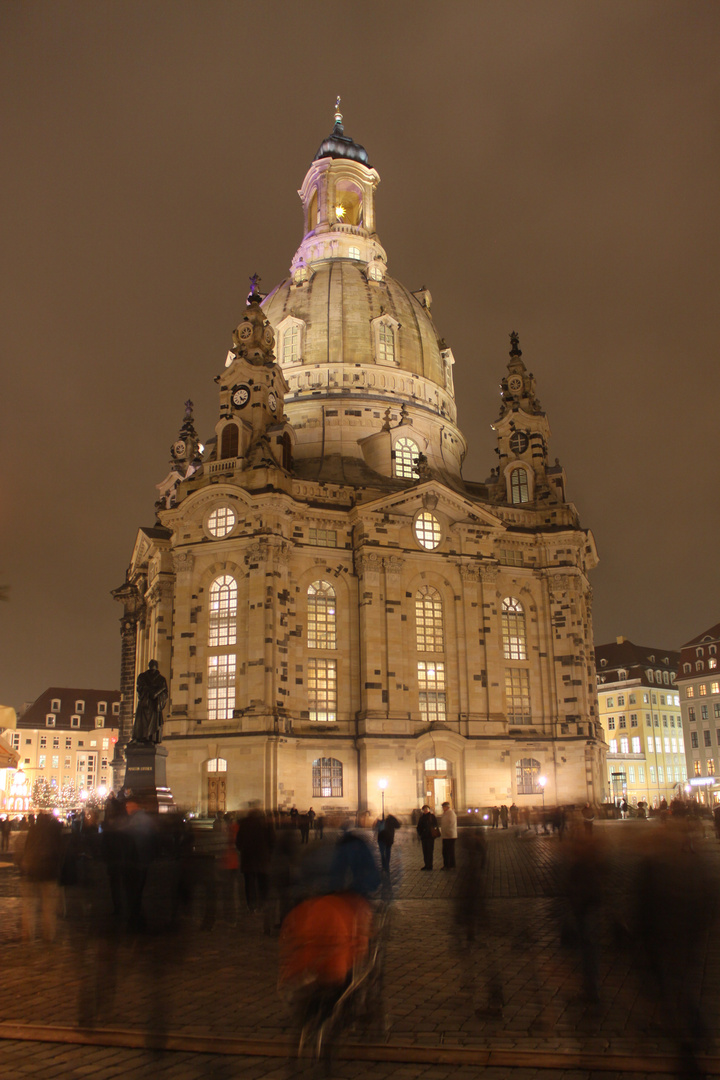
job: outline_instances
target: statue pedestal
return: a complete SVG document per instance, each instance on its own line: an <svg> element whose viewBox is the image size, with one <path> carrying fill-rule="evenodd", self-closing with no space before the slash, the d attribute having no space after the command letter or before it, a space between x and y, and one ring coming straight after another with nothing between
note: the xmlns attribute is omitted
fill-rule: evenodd
<svg viewBox="0 0 720 1080"><path fill-rule="evenodd" d="M167 786L166 775L166 766L168 751L160 744L130 742L125 748L126 768L124 784L126 789L130 789L135 797L152 809L163 811L169 809L173 804L172 793Z"/></svg>

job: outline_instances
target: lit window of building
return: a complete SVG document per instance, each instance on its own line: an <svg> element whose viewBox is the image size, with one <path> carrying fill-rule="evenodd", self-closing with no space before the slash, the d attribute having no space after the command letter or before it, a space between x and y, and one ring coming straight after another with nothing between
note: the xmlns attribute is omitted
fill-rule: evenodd
<svg viewBox="0 0 720 1080"><path fill-rule="evenodd" d="M437 518L430 512L426 510L419 513L414 524L414 530L415 536L419 544L424 548L428 550L432 550L438 547L441 541L442 534L440 524Z"/></svg>
<svg viewBox="0 0 720 1080"><path fill-rule="evenodd" d="M688 686L686 689L686 697L689 698L693 698L695 695L693 686Z"/></svg>
<svg viewBox="0 0 720 1080"><path fill-rule="evenodd" d="M408 479L413 479L418 477L417 465L417 460L419 456L419 449L416 443L412 440L403 436L397 440L394 447L394 473L396 477Z"/></svg>
<svg viewBox="0 0 720 1080"><path fill-rule="evenodd" d="M232 718L235 701L236 656L232 654L221 654L208 657L208 718L212 720L223 720Z"/></svg>
<svg viewBox="0 0 720 1080"><path fill-rule="evenodd" d="M209 591L209 613L208 646L213 647L227 646L236 644L237 636L237 583L231 575L222 575L211 583Z"/></svg>
<svg viewBox="0 0 720 1080"><path fill-rule="evenodd" d="M521 603L516 598L506 597L502 602L502 634L504 658L512 660L527 660L527 655L525 620L524 610Z"/></svg>
<svg viewBox="0 0 720 1080"><path fill-rule="evenodd" d="M443 662L423 661L418 661L418 679L420 714L424 722L444 721L446 717L445 666Z"/></svg>
<svg viewBox="0 0 720 1080"><path fill-rule="evenodd" d="M518 795L528 795L539 794L543 791L538 782L540 773L540 762L531 758L524 758L519 760L516 765L516 782Z"/></svg>
<svg viewBox="0 0 720 1080"><path fill-rule="evenodd" d="M416 647L419 652L442 652L444 648L444 637L442 600L439 592L431 586L422 586L417 592L415 598L416 626Z"/></svg>
<svg viewBox="0 0 720 1080"><path fill-rule="evenodd" d="M307 594L308 611L307 628L307 642L309 648L334 650L337 646L336 621L336 599L333 587L328 582L317 580L309 586Z"/></svg>
<svg viewBox="0 0 720 1080"><path fill-rule="evenodd" d="M314 722L335 722L337 718L337 663L335 659L317 658L308 660L308 691L309 719Z"/></svg>
<svg viewBox="0 0 720 1080"><path fill-rule="evenodd" d="M510 480L511 502L515 505L529 502L529 492L528 475L526 469L521 466L512 470Z"/></svg>
<svg viewBox="0 0 720 1080"><path fill-rule="evenodd" d="M529 724L531 720L529 680L529 673L526 669L506 668L505 673L506 715L509 724Z"/></svg>
<svg viewBox="0 0 720 1080"><path fill-rule="evenodd" d="M313 798L343 797L343 767L341 762L334 758L320 758L312 762L312 774Z"/></svg>

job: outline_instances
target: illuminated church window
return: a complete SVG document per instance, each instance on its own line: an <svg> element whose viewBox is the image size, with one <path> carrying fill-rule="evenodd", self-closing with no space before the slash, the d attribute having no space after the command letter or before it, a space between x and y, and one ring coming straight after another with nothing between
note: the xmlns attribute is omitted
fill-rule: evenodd
<svg viewBox="0 0 720 1080"><path fill-rule="evenodd" d="M505 689L507 721L511 724L527 724L531 723L530 704L529 673L526 669L508 668L505 672Z"/></svg>
<svg viewBox="0 0 720 1080"><path fill-rule="evenodd" d="M331 585L324 581L315 581L308 587L308 647L320 649L335 649L337 645L336 622L336 603L335 592Z"/></svg>
<svg viewBox="0 0 720 1080"><path fill-rule="evenodd" d="M445 666L444 662L427 661L418 661L418 679L420 714L423 722L443 722L446 717Z"/></svg>
<svg viewBox="0 0 720 1080"><path fill-rule="evenodd" d="M424 762L424 768L426 772L443 772L448 771L448 763L446 759L435 757L428 759Z"/></svg>
<svg viewBox="0 0 720 1080"><path fill-rule="evenodd" d="M415 536L419 544L424 548L428 550L433 550L439 546L442 536L440 524L437 518L430 511L423 511L417 515L414 525L414 530Z"/></svg>
<svg viewBox="0 0 720 1080"><path fill-rule="evenodd" d="M419 652L442 652L444 648L443 615L441 594L434 588L430 586L423 586L417 591L415 599L416 623L416 644Z"/></svg>
<svg viewBox="0 0 720 1080"><path fill-rule="evenodd" d="M212 536L219 539L225 537L231 533L234 527L236 520L236 516L234 510L228 506L222 506L211 512L208 518L207 527Z"/></svg>
<svg viewBox="0 0 720 1080"><path fill-rule="evenodd" d="M212 582L209 592L209 625L208 646L213 647L235 645L237 638L237 583L231 575L223 575Z"/></svg>
<svg viewBox="0 0 720 1080"><path fill-rule="evenodd" d="M394 449L394 471L396 477L411 479L415 479L418 477L417 466L417 461L419 454L419 449L417 445L413 440L404 437L397 440Z"/></svg>
<svg viewBox="0 0 720 1080"><path fill-rule="evenodd" d="M231 719L233 714L235 699L236 656L232 654L222 654L208 657L208 719L217 720Z"/></svg>
<svg viewBox="0 0 720 1080"><path fill-rule="evenodd" d="M529 502L529 490L527 470L521 467L512 470L510 478L511 482L510 486L511 502L515 505Z"/></svg>
<svg viewBox="0 0 720 1080"><path fill-rule="evenodd" d="M308 685L309 719L314 722L335 722L337 718L337 663L334 659L318 658L308 660Z"/></svg>
<svg viewBox="0 0 720 1080"><path fill-rule="evenodd" d="M360 258L360 248L353 246L351 246L348 251L350 259L359 260Z"/></svg>
<svg viewBox="0 0 720 1080"><path fill-rule="evenodd" d="M502 601L502 631L504 658L512 660L527 660L527 655L524 607L516 598L508 597Z"/></svg>
<svg viewBox="0 0 720 1080"><path fill-rule="evenodd" d="M343 797L343 767L341 762L334 758L319 758L312 762L312 776L313 798Z"/></svg>
<svg viewBox="0 0 720 1080"><path fill-rule="evenodd" d="M529 795L540 794L542 789L538 782L540 771L540 762L531 758L518 759L516 766L516 772L517 794L520 795L524 794Z"/></svg>
<svg viewBox="0 0 720 1080"><path fill-rule="evenodd" d="M217 773L218 772L227 772L227 760L223 758L216 758L208 760L206 768L207 768L207 772Z"/></svg>

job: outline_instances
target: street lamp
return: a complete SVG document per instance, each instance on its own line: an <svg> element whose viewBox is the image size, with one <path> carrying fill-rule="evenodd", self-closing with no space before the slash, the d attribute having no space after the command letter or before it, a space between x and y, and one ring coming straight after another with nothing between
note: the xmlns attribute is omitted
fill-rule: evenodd
<svg viewBox="0 0 720 1080"><path fill-rule="evenodd" d="M542 806L544 812L545 787L547 783L547 777L543 775L538 777L538 783L541 788L542 798Z"/></svg>
<svg viewBox="0 0 720 1080"><path fill-rule="evenodd" d="M388 779L383 778L378 781L378 786L381 790L382 804L382 819L384 822L385 812L384 802L385 798L385 791L388 785Z"/></svg>

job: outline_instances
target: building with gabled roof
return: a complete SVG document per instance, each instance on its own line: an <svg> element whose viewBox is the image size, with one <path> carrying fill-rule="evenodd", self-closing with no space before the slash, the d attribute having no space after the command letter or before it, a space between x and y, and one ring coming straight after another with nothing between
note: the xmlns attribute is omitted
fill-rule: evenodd
<svg viewBox="0 0 720 1080"><path fill-rule="evenodd" d="M679 657L678 651L637 645L620 635L614 642L597 646L595 651L599 716L608 746L607 765L607 800L618 804L625 800L633 807L642 802L656 809L664 798L668 804L688 777L678 689L676 685Z"/></svg>
<svg viewBox="0 0 720 1080"><path fill-rule="evenodd" d="M682 645L678 681L688 760L689 784L700 801L714 803L720 799L720 785L716 779L720 773L720 622Z"/></svg>
<svg viewBox="0 0 720 1080"><path fill-rule="evenodd" d="M284 280L264 296L255 277L228 353L216 376L217 426L202 448L190 402L171 448L170 472L158 486L157 522L140 530L124 584L113 593L122 606L121 747L130 739L137 677L155 657L171 692L164 730L169 785L179 803L211 812L258 802L270 809L313 806L316 812L378 810L383 779L387 805L403 812L450 798L461 813L489 803L540 804L544 782L546 803L584 803L603 799L605 745L597 719L589 573L597 563L595 544L566 495L564 469L549 457L550 428L515 332L501 382L494 428L494 464L484 481L470 482L461 473L467 442L457 423L452 351L435 326L429 289L411 290L394 278L377 230L375 197L379 179L364 148L345 135L339 111L300 188L305 232ZM480 402L476 411L492 419L497 406Z"/></svg>
<svg viewBox="0 0 720 1080"><path fill-rule="evenodd" d="M30 785L40 777L45 777L53 790L59 790L72 782L78 792L113 786L113 777L111 764L119 734L120 692L116 690L95 690L83 688L49 687L18 715L15 729L6 731L4 737L19 756L19 767L27 774Z"/></svg>

